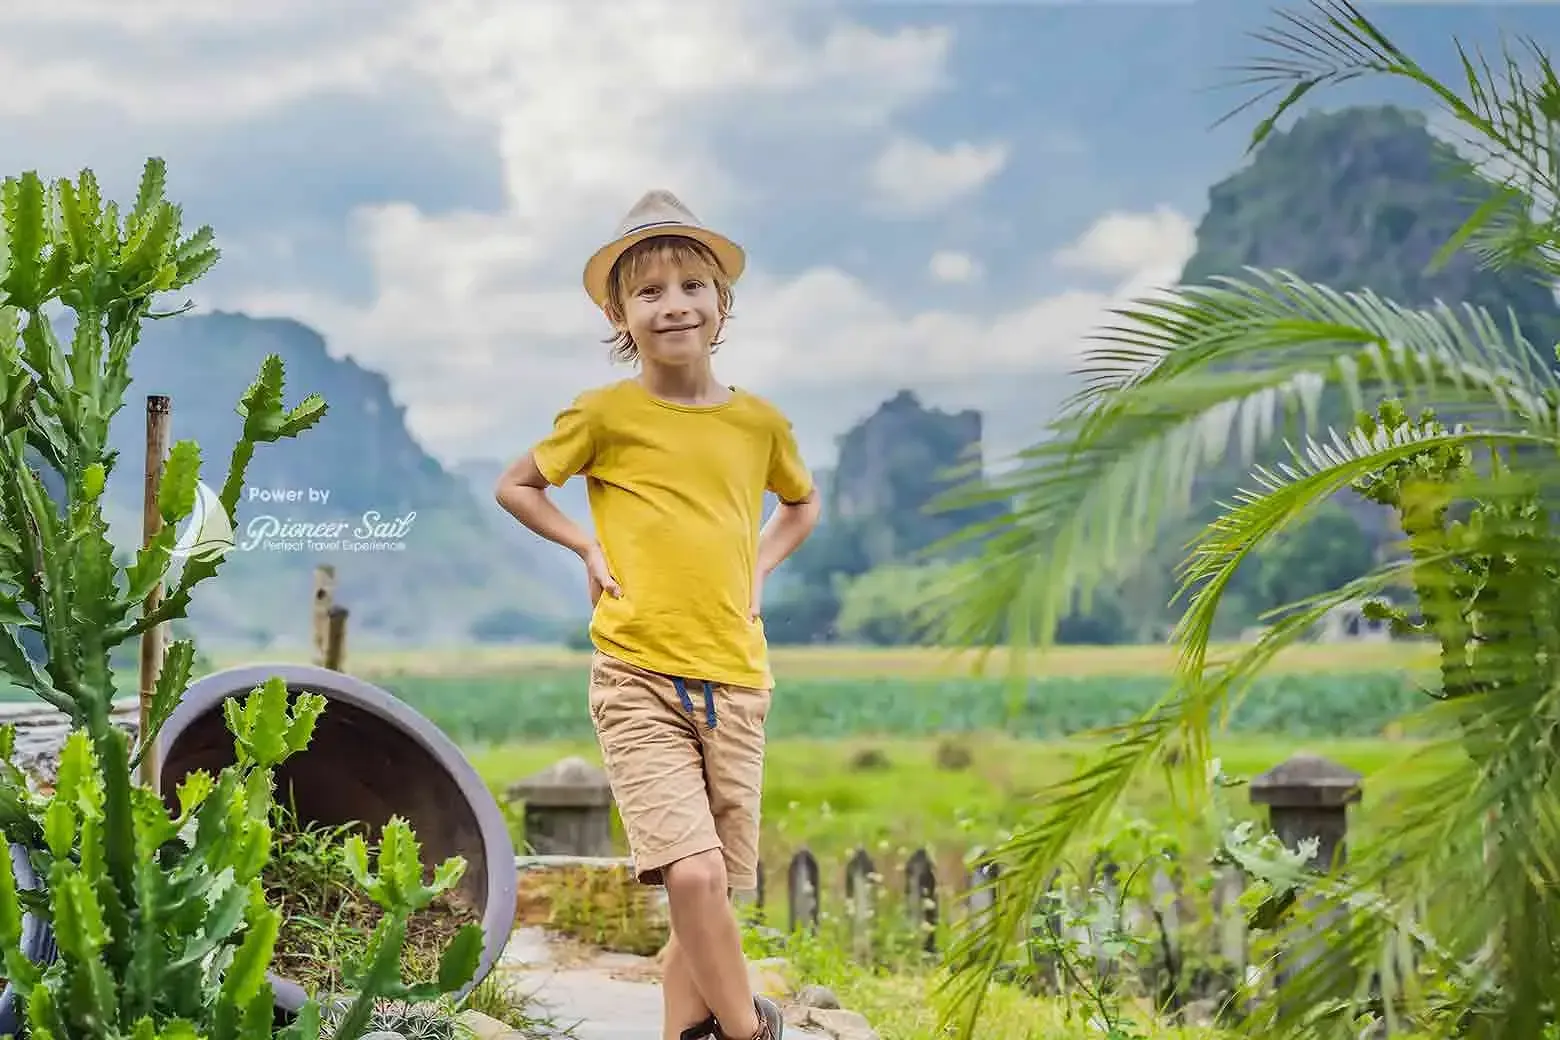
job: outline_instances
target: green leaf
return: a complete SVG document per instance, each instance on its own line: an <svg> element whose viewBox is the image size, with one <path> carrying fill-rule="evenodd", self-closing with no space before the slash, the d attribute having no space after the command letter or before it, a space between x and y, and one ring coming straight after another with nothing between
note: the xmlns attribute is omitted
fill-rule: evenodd
<svg viewBox="0 0 1560 1040"><path fill-rule="evenodd" d="M174 524L189 517L194 508L201 462L200 449L194 441L182 440L171 445L158 491L158 509L164 524Z"/></svg>
<svg viewBox="0 0 1560 1040"><path fill-rule="evenodd" d="M322 1029L321 1013L319 1004L310 998L299 1010L294 1020L277 1034L277 1040L320 1040Z"/></svg>
<svg viewBox="0 0 1560 1040"><path fill-rule="evenodd" d="M190 639L173 640L166 648L163 662L156 681L146 720L146 733L140 739L139 748L131 763L138 766L147 748L155 746L156 736L177 707L189 685L195 661L195 645Z"/></svg>
<svg viewBox="0 0 1560 1040"><path fill-rule="evenodd" d="M132 235L152 219L164 203L166 195L166 162L159 157L149 157L144 163L135 203L127 219L127 226Z"/></svg>
<svg viewBox="0 0 1560 1040"><path fill-rule="evenodd" d="M267 973L279 932L281 915L265 905L263 894L255 888L255 899L243 940L223 982L224 992L239 1005L247 1004L260 994L263 987L268 988Z"/></svg>
<svg viewBox="0 0 1560 1040"><path fill-rule="evenodd" d="M440 990L446 993L456 992L475 976L484 946L484 935L481 927L474 924L466 924L458 931L441 956L437 979Z"/></svg>
<svg viewBox="0 0 1560 1040"><path fill-rule="evenodd" d="M454 888L465 874L467 867L466 861L460 857L450 857L444 861L436 868L430 889L435 895L447 892Z"/></svg>
<svg viewBox="0 0 1560 1040"><path fill-rule="evenodd" d="M276 437L281 438L290 438L295 437L316 425L324 416L327 411L326 403L319 394L309 394L299 404L289 411L276 428Z"/></svg>
<svg viewBox="0 0 1560 1040"><path fill-rule="evenodd" d="M0 285L9 303L24 310L31 310L41 305L46 297L46 289L42 282L43 270L43 255L47 242L46 219L46 188L36 172L29 171L18 178L8 178L0 189L0 213L3 217L9 248L9 264Z"/></svg>
<svg viewBox="0 0 1560 1040"><path fill-rule="evenodd" d="M176 794L179 804L181 821L190 818L200 807L215 789L215 782L210 773L205 770L196 770L187 774L178 786Z"/></svg>
<svg viewBox="0 0 1560 1040"><path fill-rule="evenodd" d="M69 961L81 964L95 961L109 938L102 919L101 909L88 879L83 875L70 869L64 863L57 863L48 881L54 897L54 928L59 948Z"/></svg>
<svg viewBox="0 0 1560 1040"><path fill-rule="evenodd" d="M208 226L203 226L178 246L174 254L176 274L168 289L177 289L193 283L210 270L220 258L220 251L213 245L214 231Z"/></svg>

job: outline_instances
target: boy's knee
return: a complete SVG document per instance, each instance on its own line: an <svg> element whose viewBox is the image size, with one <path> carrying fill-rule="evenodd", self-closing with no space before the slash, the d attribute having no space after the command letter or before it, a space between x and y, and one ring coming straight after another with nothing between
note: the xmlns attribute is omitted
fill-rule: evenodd
<svg viewBox="0 0 1560 1040"><path fill-rule="evenodd" d="M713 897L725 899L728 886L727 872L721 851L717 849L696 854L673 863L663 870L664 880L670 898L684 899L688 898L695 899Z"/></svg>

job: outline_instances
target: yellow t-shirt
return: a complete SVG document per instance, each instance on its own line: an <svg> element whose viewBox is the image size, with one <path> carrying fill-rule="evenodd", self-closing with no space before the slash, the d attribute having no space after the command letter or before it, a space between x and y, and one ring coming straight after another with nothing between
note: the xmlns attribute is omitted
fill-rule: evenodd
<svg viewBox="0 0 1560 1040"><path fill-rule="evenodd" d="M802 501L812 492L812 479L799 454L789 421L773 405L737 388L724 404L693 407L658 399L634 379L584 393L557 416L552 432L532 449L539 471L555 487L583 473L597 535L622 596L602 595L589 626L593 643L601 652L660 674L768 690L772 682L762 621L749 621L764 490L772 491L783 501Z"/></svg>

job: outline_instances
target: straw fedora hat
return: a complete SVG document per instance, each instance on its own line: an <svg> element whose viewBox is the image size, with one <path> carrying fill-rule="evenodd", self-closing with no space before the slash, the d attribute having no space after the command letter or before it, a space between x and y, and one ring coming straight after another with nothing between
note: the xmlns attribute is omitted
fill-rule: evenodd
<svg viewBox="0 0 1560 1040"><path fill-rule="evenodd" d="M667 190L652 190L644 195L630 210L620 225L617 237L592 255L584 269L584 287L598 307L606 309L608 294L608 282L613 266L623 253L639 241L660 235L676 235L696 240L709 248L731 282L739 278L745 266L745 251L729 239L701 225L685 205Z"/></svg>

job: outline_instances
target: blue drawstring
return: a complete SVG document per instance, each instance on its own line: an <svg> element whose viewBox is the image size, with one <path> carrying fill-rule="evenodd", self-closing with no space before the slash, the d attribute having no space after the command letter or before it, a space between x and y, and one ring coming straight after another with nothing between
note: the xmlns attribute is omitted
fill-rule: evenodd
<svg viewBox="0 0 1560 1040"><path fill-rule="evenodd" d="M717 719L714 695L712 687L709 681L701 681L704 697L707 727L711 730L715 729L717 725ZM683 709L691 716L695 710L684 679L672 676L672 682L681 702Z"/></svg>

